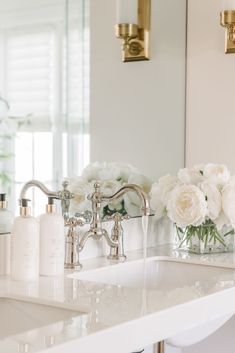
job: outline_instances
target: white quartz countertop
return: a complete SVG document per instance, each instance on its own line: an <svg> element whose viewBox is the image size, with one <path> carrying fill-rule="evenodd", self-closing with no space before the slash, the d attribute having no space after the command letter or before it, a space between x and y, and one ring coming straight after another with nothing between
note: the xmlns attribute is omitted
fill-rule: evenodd
<svg viewBox="0 0 235 353"><path fill-rule="evenodd" d="M222 254L198 256L172 250L170 246L162 245L155 248L148 249L148 258L154 257L162 261L171 261L188 264L188 277L183 279L183 275L176 278L174 272L167 274L167 283L162 277L157 288L128 288L128 285L120 286L90 282L81 279L71 278L72 272L66 272L64 277L56 278L41 277L38 281L33 283L12 281L7 277L0 277L0 298L9 298L68 309L75 312L73 317L45 326L36 322L33 330L23 332L3 338L0 331L0 353L48 352L91 353L95 351L102 353L130 353L141 347L149 345L176 334L222 316L228 315L235 312L235 254ZM84 261L83 272L96 268L116 265L103 258ZM198 264L202 277L190 276L190 264ZM136 251L128 254L128 263L142 258L142 251ZM0 323L7 322L7 314L4 318L0 312Z"/></svg>

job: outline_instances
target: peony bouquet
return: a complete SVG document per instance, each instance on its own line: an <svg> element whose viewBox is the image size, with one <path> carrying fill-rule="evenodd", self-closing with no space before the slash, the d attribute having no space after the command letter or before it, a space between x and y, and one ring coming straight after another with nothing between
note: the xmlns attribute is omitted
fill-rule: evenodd
<svg viewBox="0 0 235 353"><path fill-rule="evenodd" d="M75 197L71 202L71 213L76 214L84 211L85 210L91 210L91 203L86 197L94 191L94 183L98 180L101 184L101 192L106 196L111 196L127 183L131 183L139 185L146 193L150 192L152 183L147 177L143 175L135 168L128 164L100 162L96 162L87 166L83 171L80 177L69 178L69 190L74 193ZM123 215L127 214L131 215L135 215L139 213L140 205L140 200L136 194L130 192L125 194L123 198L111 204L103 204L103 217L109 216L116 212L120 213Z"/></svg>
<svg viewBox="0 0 235 353"><path fill-rule="evenodd" d="M156 217L159 219L165 215L175 224L177 238L179 242L178 245L180 248L184 247L193 252L205 253L232 250L230 242L228 242L229 236L234 236L235 218L235 177L231 177L230 173L227 167L223 165L211 164L205 165L197 165L190 169L186 168L179 170L178 175L174 176L168 175L160 178L158 182L152 185L151 196L151 206L156 212Z"/></svg>

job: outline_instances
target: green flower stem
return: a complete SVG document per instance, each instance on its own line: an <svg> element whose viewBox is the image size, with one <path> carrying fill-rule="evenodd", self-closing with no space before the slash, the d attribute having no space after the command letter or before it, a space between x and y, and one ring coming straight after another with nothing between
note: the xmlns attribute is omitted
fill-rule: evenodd
<svg viewBox="0 0 235 353"><path fill-rule="evenodd" d="M235 230L234 229L230 230L226 233L223 235L221 235L217 228L215 223L211 220L207 220L206 222L199 226L187 226L187 227L183 229L177 226L176 227L177 235L180 242L179 247L182 247L183 245L184 244L192 246L193 238L196 237L200 242L204 243L204 244L205 250L212 241L216 246L216 242L222 244L226 249L227 245L224 239L226 237L229 235L233 235L235 234Z"/></svg>

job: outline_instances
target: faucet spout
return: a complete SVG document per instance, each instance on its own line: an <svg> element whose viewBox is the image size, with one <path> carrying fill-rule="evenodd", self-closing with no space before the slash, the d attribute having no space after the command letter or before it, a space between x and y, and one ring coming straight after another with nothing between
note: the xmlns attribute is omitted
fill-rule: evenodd
<svg viewBox="0 0 235 353"><path fill-rule="evenodd" d="M48 189L44 184L37 180L32 180L28 182L27 182L23 187L21 191L19 200L21 203L21 200L26 198L26 193L28 189L32 187L36 187L40 189L43 193L49 197L56 199L60 199L59 194L58 192L55 192Z"/></svg>
<svg viewBox="0 0 235 353"><path fill-rule="evenodd" d="M143 216L147 216L150 215L150 211L151 211L150 207L150 203L148 195L146 194L140 186L133 184L126 184L126 185L119 189L116 193L111 196L103 196L102 194L101 200L105 202L111 202L116 200L122 197L125 193L130 192L135 192L139 197L141 201L141 213Z"/></svg>
<svg viewBox="0 0 235 353"><path fill-rule="evenodd" d="M52 191L47 188L43 183L37 180L32 180L28 182L23 186L23 187L20 194L19 202L20 206L22 202L22 199L25 199L26 193L30 187L36 187L38 188L49 198L57 199L61 201L62 214L66 223L69 219L69 211L70 201L74 196L67 188L69 184L67 181L62 182L63 190L59 191Z"/></svg>

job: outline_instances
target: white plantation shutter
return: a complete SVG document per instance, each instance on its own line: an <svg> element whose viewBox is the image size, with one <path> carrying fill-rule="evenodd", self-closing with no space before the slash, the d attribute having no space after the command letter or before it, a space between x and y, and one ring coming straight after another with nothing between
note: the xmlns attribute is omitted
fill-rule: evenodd
<svg viewBox="0 0 235 353"><path fill-rule="evenodd" d="M78 27L74 22L68 32L66 54L65 61L67 74L66 87L66 111L65 118L66 130L68 134L67 146L68 150L68 174L73 175L75 174L80 175L83 169L89 162L89 79L89 34L87 29L82 31Z"/></svg>
<svg viewBox="0 0 235 353"><path fill-rule="evenodd" d="M19 191L23 183L32 178L39 179L50 187L57 188L63 177L68 175L79 174L85 165L89 163L89 23L89 0L25 0L21 7L18 0L8 0L9 3L0 4L0 75L1 79L0 86L1 93L6 97L10 104L10 111L12 116L31 116L31 124L22 126L17 136L14 153L15 157L15 198L17 199ZM28 168L22 168L23 164Z"/></svg>
<svg viewBox="0 0 235 353"><path fill-rule="evenodd" d="M67 92L66 127L68 134L67 149L68 147L68 174L73 175L75 174L80 175L83 169L89 162L89 147L90 143L89 136L89 67L89 9L89 1L85 0L71 0L68 11L70 19L68 28L66 45L67 45L66 51L67 55L65 62L66 62L67 78ZM79 15L74 17L74 13ZM74 133L76 130L77 134Z"/></svg>
<svg viewBox="0 0 235 353"><path fill-rule="evenodd" d="M30 30L14 31L8 33L6 38L6 84L7 98L10 103L11 111L11 115L19 116L32 115L30 128L34 131L48 131L51 129L55 107L54 97L55 75L54 71L55 61L55 30L36 27Z"/></svg>
<svg viewBox="0 0 235 353"><path fill-rule="evenodd" d="M70 27L68 32L67 43L67 60L64 61L67 62L68 105L68 114L69 122L74 129L74 124L82 124L88 121L89 109L89 33L88 28L81 28L80 30L78 24L74 21ZM82 21L79 26L84 25Z"/></svg>

